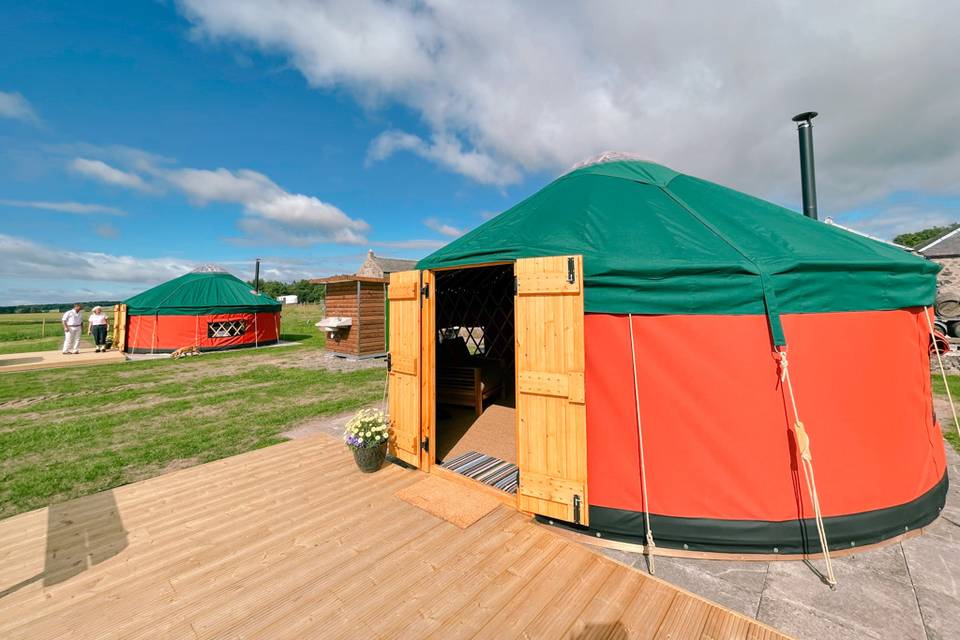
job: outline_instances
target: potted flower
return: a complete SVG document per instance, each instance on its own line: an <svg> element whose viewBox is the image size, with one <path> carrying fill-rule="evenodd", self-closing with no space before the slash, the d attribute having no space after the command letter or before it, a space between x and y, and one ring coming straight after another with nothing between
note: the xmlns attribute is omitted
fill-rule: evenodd
<svg viewBox="0 0 960 640"><path fill-rule="evenodd" d="M362 409L347 423L344 434L344 440L353 452L356 463L362 472L369 473L377 471L382 465L385 458L389 436L389 425L388 420L384 413L378 409Z"/></svg>

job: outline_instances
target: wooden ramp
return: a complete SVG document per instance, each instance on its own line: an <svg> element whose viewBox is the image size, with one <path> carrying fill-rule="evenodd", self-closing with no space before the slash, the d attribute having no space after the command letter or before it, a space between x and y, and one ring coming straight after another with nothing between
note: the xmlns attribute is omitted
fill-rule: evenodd
<svg viewBox="0 0 960 640"><path fill-rule="evenodd" d="M499 506L465 530L396 498L393 494L424 479L424 474L390 465L375 474L360 474L341 442L322 434L177 472L0 521L0 638L72 638L515 638L784 638L767 627L608 559L555 534L508 507Z"/></svg>
<svg viewBox="0 0 960 640"><path fill-rule="evenodd" d="M65 355L58 351L31 352L0 355L0 373L74 366L89 366L108 363L124 362L125 358L123 353L115 350L100 353L96 353L94 348L81 348L80 354L71 354Z"/></svg>

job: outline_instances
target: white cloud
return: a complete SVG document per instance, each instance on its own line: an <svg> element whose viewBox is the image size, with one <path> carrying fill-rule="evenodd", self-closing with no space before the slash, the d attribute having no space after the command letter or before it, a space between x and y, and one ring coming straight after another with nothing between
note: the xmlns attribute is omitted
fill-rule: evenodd
<svg viewBox="0 0 960 640"><path fill-rule="evenodd" d="M112 185L125 187L143 191L149 191L153 188L145 182L139 175L115 168L100 160L81 158L75 158L69 165L72 170L85 176Z"/></svg>
<svg viewBox="0 0 960 640"><path fill-rule="evenodd" d="M365 221L352 218L337 207L316 197L286 191L264 174L248 169L232 171L226 168L208 169L171 167L173 160L127 147L91 148L109 158L112 154L117 161L134 167L153 181L149 184L138 174L120 169L100 160L76 158L69 164L74 170L107 183L149 191L171 187L199 205L216 202L242 205L244 215L237 224L248 235L239 242L268 242L293 246L306 246L324 243L364 244L369 226Z"/></svg>
<svg viewBox="0 0 960 640"><path fill-rule="evenodd" d="M925 206L921 204L895 204L869 214L851 214L834 216L837 221L854 229L886 239L890 239L902 233L913 232L936 226L944 226L960 222L960 207Z"/></svg>
<svg viewBox="0 0 960 640"><path fill-rule="evenodd" d="M411 240L389 241L372 242L374 246L396 249L411 250L420 250L433 251L446 245L449 241L443 240L419 239L409 239Z"/></svg>
<svg viewBox="0 0 960 640"><path fill-rule="evenodd" d="M443 222L435 218L429 218L424 221L425 226L434 231L443 235L453 238L459 237L465 233L465 230L453 226Z"/></svg>
<svg viewBox="0 0 960 640"><path fill-rule="evenodd" d="M407 151L434 162L454 172L468 177L480 183L499 185L505 185L517 182L523 177L521 173L514 165L503 165L489 155L475 149L465 151L459 140L449 136L437 137L431 144L410 133L390 130L381 134L370 144L367 156L368 163L383 160L399 151Z"/></svg>
<svg viewBox="0 0 960 640"><path fill-rule="evenodd" d="M364 234L370 227L365 221L351 218L338 208L315 197L287 192L263 174L249 170L232 171L221 168L214 170L192 169L162 170L159 175L196 202L228 202L242 205L246 216L240 220L240 227L250 236L284 244L303 246L327 242L346 244L362 244L366 242Z"/></svg>
<svg viewBox="0 0 960 640"><path fill-rule="evenodd" d="M37 126L41 124L41 120L27 100L20 94L16 92L9 93L0 91L0 117L17 120Z"/></svg>
<svg viewBox="0 0 960 640"><path fill-rule="evenodd" d="M19 237L0 234L0 255L5 256L0 262L0 276L27 279L52 279L59 280L74 279L94 281L155 283L179 276L188 271L194 266L192 262L173 258L147 258L91 252L65 250L44 245Z"/></svg>
<svg viewBox="0 0 960 640"><path fill-rule="evenodd" d="M300 258L281 256L262 256L261 273L261 278L268 280L277 280L285 282L323 277L337 273L354 273L365 258L365 254L320 256L308 258ZM218 263L240 277L252 279L253 271L253 257L245 261L236 260Z"/></svg>
<svg viewBox="0 0 960 640"><path fill-rule="evenodd" d="M115 207L97 204L80 203L69 201L33 201L11 200L0 200L0 205L21 208L29 208L84 215L90 214L125 215L125 212Z"/></svg>
<svg viewBox="0 0 960 640"><path fill-rule="evenodd" d="M840 3L824 0L747 3L558 3L545 10L543 4L490 1L475 9L445 0L371 0L265 3L255 0L182 0L180 6L200 37L246 45L286 57L314 87L347 89L368 109L395 102L420 116L424 132L388 130L372 142L368 156L374 161L401 150L415 153L480 182L509 185L523 172L557 172L604 149L632 151L687 172L780 201L799 201L796 135L790 116L810 108L820 111L816 132L821 209L827 214L878 200L898 191L958 192L960 137L943 134L955 129L960 83L943 81L960 75L955 33L944 26L960 22L960 4L934 0Z"/></svg>

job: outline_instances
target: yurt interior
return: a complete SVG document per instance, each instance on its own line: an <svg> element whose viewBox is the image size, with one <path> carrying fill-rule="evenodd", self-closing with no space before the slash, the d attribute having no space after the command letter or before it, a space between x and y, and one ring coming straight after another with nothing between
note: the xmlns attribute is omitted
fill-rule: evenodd
<svg viewBox="0 0 960 640"><path fill-rule="evenodd" d="M436 271L435 277L435 438L434 463L508 493L515 493L517 481L517 453L515 411L515 386L514 283L513 264L494 265Z"/></svg>

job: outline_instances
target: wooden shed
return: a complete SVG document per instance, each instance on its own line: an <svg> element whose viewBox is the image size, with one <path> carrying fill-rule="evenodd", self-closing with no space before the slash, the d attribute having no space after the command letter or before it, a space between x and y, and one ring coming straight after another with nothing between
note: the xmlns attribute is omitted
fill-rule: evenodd
<svg viewBox="0 0 960 640"><path fill-rule="evenodd" d="M384 356L388 349L387 338L387 306L386 297L388 279L353 275L339 275L310 281L314 283L326 285L325 316L316 326L327 334L326 350L335 354L355 358Z"/></svg>

